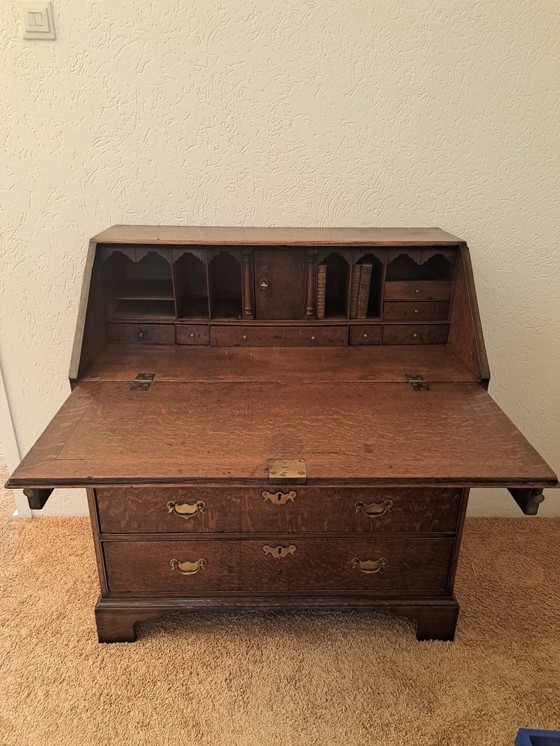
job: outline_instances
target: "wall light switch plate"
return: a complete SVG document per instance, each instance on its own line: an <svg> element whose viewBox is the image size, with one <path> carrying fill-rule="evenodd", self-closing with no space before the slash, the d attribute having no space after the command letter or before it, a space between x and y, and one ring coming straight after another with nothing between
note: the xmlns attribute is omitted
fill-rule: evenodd
<svg viewBox="0 0 560 746"><path fill-rule="evenodd" d="M55 34L51 1L43 2L22 0L17 4L19 5L22 27L22 33L23 39L34 39L53 40L56 38Z"/></svg>

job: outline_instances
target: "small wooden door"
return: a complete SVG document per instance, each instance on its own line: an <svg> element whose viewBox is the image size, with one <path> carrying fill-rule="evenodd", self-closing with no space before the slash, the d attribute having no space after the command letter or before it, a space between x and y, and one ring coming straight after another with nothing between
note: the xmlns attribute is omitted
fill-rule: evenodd
<svg viewBox="0 0 560 746"><path fill-rule="evenodd" d="M305 318L305 288L304 251L299 249L287 249L283 250L258 250L254 252L255 302L257 319L301 320Z"/></svg>

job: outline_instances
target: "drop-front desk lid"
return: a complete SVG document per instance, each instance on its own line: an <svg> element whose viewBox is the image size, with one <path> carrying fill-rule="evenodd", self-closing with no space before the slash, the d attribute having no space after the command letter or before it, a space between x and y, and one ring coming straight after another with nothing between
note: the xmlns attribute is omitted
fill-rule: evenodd
<svg viewBox="0 0 560 746"><path fill-rule="evenodd" d="M429 381L429 391L415 391L409 383L372 380L341 380L340 371L329 383L327 370L311 371L304 381L280 375L280 380L268 380L256 370L254 380L242 380L232 355L230 373L211 380L174 381L157 379L144 388L127 380L96 380L95 371L78 385L7 483L12 487L42 487L166 483L264 483L269 459L298 458L305 460L308 484L442 485L532 487L555 486L557 479L552 471L477 381ZM125 365L114 377L127 376Z"/></svg>

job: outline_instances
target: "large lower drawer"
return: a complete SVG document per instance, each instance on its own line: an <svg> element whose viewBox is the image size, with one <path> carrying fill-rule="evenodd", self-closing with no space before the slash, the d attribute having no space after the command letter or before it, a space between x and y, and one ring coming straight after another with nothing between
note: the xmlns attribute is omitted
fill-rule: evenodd
<svg viewBox="0 0 560 746"><path fill-rule="evenodd" d="M271 535L256 539L157 541L105 541L103 545L109 593L144 593L182 596L203 595L214 592L281 593L323 591L349 591L431 593L445 591L454 542L452 538L351 537L345 538L302 538Z"/></svg>
<svg viewBox="0 0 560 746"><path fill-rule="evenodd" d="M460 510L462 489L403 488L399 489L291 486L279 487L269 485L261 488L223 487L161 488L137 487L97 489L96 496L101 531L105 533L210 532L250 532L261 531L314 532L319 531L342 532L369 532L392 531L421 532L455 532Z"/></svg>

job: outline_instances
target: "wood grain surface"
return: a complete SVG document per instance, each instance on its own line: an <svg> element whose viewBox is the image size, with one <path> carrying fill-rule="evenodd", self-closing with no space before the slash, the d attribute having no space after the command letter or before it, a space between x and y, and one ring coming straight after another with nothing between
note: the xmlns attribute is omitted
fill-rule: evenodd
<svg viewBox="0 0 560 746"><path fill-rule="evenodd" d="M386 281L384 289L384 294L385 300L420 301L449 301L452 291L452 283L447 281L435 281L417 280L415 281Z"/></svg>
<svg viewBox="0 0 560 746"><path fill-rule="evenodd" d="M116 225L94 236L92 240L98 243L192 244L197 245L244 245L249 244L282 246L287 245L340 245L373 246L381 245L390 246L430 245L457 246L465 241L438 228L403 228L399 227L391 228L356 228L352 227L302 228L168 226Z"/></svg>
<svg viewBox="0 0 560 746"><path fill-rule="evenodd" d="M161 593L186 597L211 592L300 592L325 591L412 592L416 594L445 592L453 543L453 538L363 538L341 539L329 537L321 538L305 538L273 534L259 538L217 541L199 540L169 541L103 542L109 593ZM182 575L170 567L173 558L181 562L195 562L200 559L206 560L206 567L191 575ZM377 562L382 557L387 563L377 572L368 574L361 571L353 560ZM265 547L292 547L287 556L279 558L265 551Z"/></svg>
<svg viewBox="0 0 560 746"><path fill-rule="evenodd" d="M350 386L321 383L164 383L155 381L147 391L133 391L126 382L80 383L8 482L11 487L210 482L222 481L263 484L268 458L305 458L310 484L338 483L380 485L464 485L551 486L557 483L553 472L478 383L433 383L429 391L415 392L407 383L377 384L357 382Z"/></svg>
<svg viewBox="0 0 560 746"><path fill-rule="evenodd" d="M323 326L312 324L284 326L276 325L263 326L255 324L250 326L233 324L221 326L215 325L211 328L210 340L212 345L223 347L292 347L335 346L346 346L348 342L348 326Z"/></svg>
<svg viewBox="0 0 560 746"><path fill-rule="evenodd" d="M137 345L109 345L85 373L84 381L132 381L139 372L155 372L158 381L181 382L227 381L238 382L262 381L283 382L297 381L318 383L367 382L404 382L408 373L420 373L427 381L474 381L476 376L443 345L420 347L397 346L353 348L250 348L198 348L194 350L177 346L151 346ZM350 329L353 345L365 333L377 344L380 340L381 326L359 325Z"/></svg>
<svg viewBox="0 0 560 746"><path fill-rule="evenodd" d="M439 345L446 342L449 328L447 324L396 324L392 325L384 325L382 339L383 345L424 345L435 344Z"/></svg>
<svg viewBox="0 0 560 746"><path fill-rule="evenodd" d="M418 640L430 640L435 639L449 641L454 639L459 609L458 603L454 597L415 598L411 596L400 598L393 596L385 598L362 592L349 595L340 593L336 595L286 595L246 596L238 595L218 596L214 595L183 597L137 597L126 595L99 598L95 608L96 622L99 642L134 642L136 638L136 623L170 612L200 610L248 609L287 610L305 609L320 610L344 610L359 609L397 615L413 621L416 625L416 636Z"/></svg>
<svg viewBox="0 0 560 746"><path fill-rule="evenodd" d="M381 326L364 325L362 326L351 326L349 329L349 343L352 345L377 345L381 344L382 334L382 330Z"/></svg>
<svg viewBox="0 0 560 746"><path fill-rule="evenodd" d="M455 532L463 493L461 489L390 489L329 487L317 488L299 485L277 488L264 482L261 486L252 488L195 486L188 488L132 487L97 489L96 496L101 532L125 534L161 532L206 533L271 531L278 532L394 532ZM169 503L195 506L200 502L205 504L187 519L168 507Z"/></svg>
<svg viewBox="0 0 560 746"><path fill-rule="evenodd" d="M142 344L169 345L175 343L175 324L161 324L136 322L138 323L110 323L107 325L109 340L113 342L138 343Z"/></svg>
<svg viewBox="0 0 560 746"><path fill-rule="evenodd" d="M418 302L392 301L384 303L383 319L393 321L407 321L412 322L438 320L447 320L449 313L449 302Z"/></svg>

